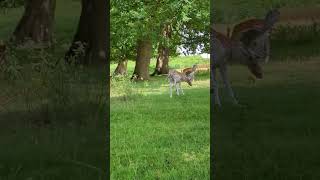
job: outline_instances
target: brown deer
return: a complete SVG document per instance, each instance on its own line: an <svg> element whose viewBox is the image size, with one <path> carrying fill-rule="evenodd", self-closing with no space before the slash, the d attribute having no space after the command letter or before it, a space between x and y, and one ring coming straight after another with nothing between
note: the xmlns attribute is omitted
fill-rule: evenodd
<svg viewBox="0 0 320 180"><path fill-rule="evenodd" d="M251 26L250 23L245 25L249 26L239 25L247 28L236 28L230 38L212 29L212 37L211 54L212 58L211 69L212 69L211 74L212 91L214 95L213 100L214 104L221 106L220 100L218 92L218 86L216 78L216 70L218 67L223 81L227 89L229 96L233 99L234 104L239 104L235 97L227 76L227 64L232 63L239 63L247 66L250 71L256 78L261 79L263 76L262 69L259 63L261 60L265 60L268 56L270 46L265 44L269 44L269 33L271 29L278 19L279 15L279 10L273 10L268 12L264 20L264 23L260 24L260 26Z"/></svg>
<svg viewBox="0 0 320 180"><path fill-rule="evenodd" d="M191 67L183 69L182 72L186 74L190 74L191 72L195 72L197 68L197 64L194 64L192 68Z"/></svg>
<svg viewBox="0 0 320 180"><path fill-rule="evenodd" d="M192 73L193 73L192 80L194 79L194 73L195 73L198 66L199 65L195 64L192 66L192 69L191 67L183 69L182 72L183 73L187 75L187 76L191 74Z"/></svg>

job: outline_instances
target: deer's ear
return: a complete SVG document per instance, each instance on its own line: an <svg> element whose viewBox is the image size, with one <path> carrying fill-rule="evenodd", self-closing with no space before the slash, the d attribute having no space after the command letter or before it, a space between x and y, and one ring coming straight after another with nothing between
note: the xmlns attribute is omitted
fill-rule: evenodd
<svg viewBox="0 0 320 180"><path fill-rule="evenodd" d="M265 19L265 28L266 30L270 30L275 24L279 19L280 15L280 11L278 9L275 9L271 10L266 14Z"/></svg>

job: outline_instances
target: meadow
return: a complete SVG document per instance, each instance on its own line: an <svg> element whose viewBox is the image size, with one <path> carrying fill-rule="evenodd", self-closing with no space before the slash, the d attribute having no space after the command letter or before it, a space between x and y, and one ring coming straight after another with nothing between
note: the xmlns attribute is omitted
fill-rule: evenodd
<svg viewBox="0 0 320 180"><path fill-rule="evenodd" d="M7 56L8 61L5 67L1 67L0 94L0 179L8 180L25 179L104 179L106 175L107 154L106 143L106 133L107 103L106 77L105 70L97 67L84 67L66 66L63 62L63 57L71 42L77 26L81 9L79 1L66 1L58 0L56 10L54 46L48 49L31 49L27 47L16 48L9 45ZM23 12L23 7L0 11L0 39L8 40L12 33ZM60 59L58 66L54 66Z"/></svg>
<svg viewBox="0 0 320 180"><path fill-rule="evenodd" d="M148 81L144 82L130 82L129 77L115 78L111 80L111 95L110 99L111 117L111 179L209 179L209 160L210 146L209 142L210 134L210 123L209 73L207 72L198 72L195 76L195 80L192 87L183 82L182 87L186 95L177 96L175 93L171 99L169 96L169 84L165 75L153 77ZM190 57L176 57L170 58L170 67L178 69L192 66L195 63L206 64L210 63L199 56L192 56ZM129 61L128 67L129 76L133 70L134 62ZM155 63L153 59L149 68L153 70ZM111 70L115 69L115 65L111 65Z"/></svg>

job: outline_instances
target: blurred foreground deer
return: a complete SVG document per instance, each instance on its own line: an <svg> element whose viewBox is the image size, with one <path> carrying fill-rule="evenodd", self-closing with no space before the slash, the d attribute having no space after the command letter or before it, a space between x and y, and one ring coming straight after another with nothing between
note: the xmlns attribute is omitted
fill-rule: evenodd
<svg viewBox="0 0 320 180"><path fill-rule="evenodd" d="M218 92L218 85L216 77L216 70L218 67L223 81L227 89L229 96L231 97L234 104L238 104L238 102L234 95L234 94L227 76L227 65L229 64L238 63L247 66L251 73L258 79L262 79L263 75L262 69L259 63L264 62L268 59L270 50L270 45L269 34L272 28L279 18L280 12L276 9L268 12L264 20L250 20L240 23L234 27L231 37L226 36L212 29L212 36L213 34L211 53L213 57L211 65L211 78L212 84L211 89L213 93L213 100L214 104L221 106L221 104Z"/></svg>

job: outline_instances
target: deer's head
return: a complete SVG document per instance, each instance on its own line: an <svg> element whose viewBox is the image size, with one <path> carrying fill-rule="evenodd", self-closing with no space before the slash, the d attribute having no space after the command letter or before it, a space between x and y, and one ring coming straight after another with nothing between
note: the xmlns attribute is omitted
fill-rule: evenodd
<svg viewBox="0 0 320 180"><path fill-rule="evenodd" d="M196 72L196 70L198 66L198 64L194 64L192 68L193 73L195 70Z"/></svg>
<svg viewBox="0 0 320 180"><path fill-rule="evenodd" d="M270 30L279 19L280 15L280 11L278 9L274 9L269 11L268 12L265 17L264 22L265 20L265 29Z"/></svg>
<svg viewBox="0 0 320 180"><path fill-rule="evenodd" d="M191 86L192 86L192 82L194 78L194 72L189 73L191 74L186 75L186 82Z"/></svg>
<svg viewBox="0 0 320 180"><path fill-rule="evenodd" d="M247 57L247 61L245 63L248 67L249 69L256 77L261 79L263 76L262 69L260 63L262 62L266 62L268 59L270 55L270 32L275 23L278 21L280 13L277 9L275 9L268 12L265 18L263 28L255 29L255 28L247 30L248 31L243 32L242 36L240 40L243 44L243 49L244 55L245 53Z"/></svg>

